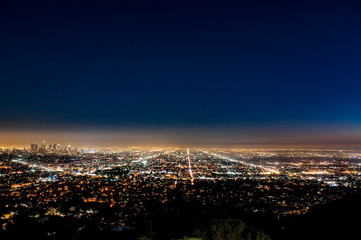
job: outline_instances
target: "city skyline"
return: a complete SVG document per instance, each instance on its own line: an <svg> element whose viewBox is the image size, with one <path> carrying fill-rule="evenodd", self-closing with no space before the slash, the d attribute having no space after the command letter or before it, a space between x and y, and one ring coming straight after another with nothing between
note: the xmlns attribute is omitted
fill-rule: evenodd
<svg viewBox="0 0 361 240"><path fill-rule="evenodd" d="M324 126L293 127L275 126L271 129L270 127L240 127L236 128L232 127L214 128L209 127L183 128L137 128L133 127L113 129L106 128L100 129L74 129L36 130L30 131L20 130L16 131L10 130L0 131L0 146L27 146L33 142L41 143L43 141L58 143L65 145L83 146L104 147L127 147L131 146L166 147L191 147L202 146L225 147L261 147L330 148L361 149L361 129L359 130L354 126L338 126L337 130L329 131L333 126Z"/></svg>
<svg viewBox="0 0 361 240"><path fill-rule="evenodd" d="M353 0L335 0L271 1L267 0L209 1L82 0L70 1L46 0L20 1L2 0L0 7L0 239L77 240L104 239L153 240L253 240L356 239L359 234L359 221L355 221L361 214L361 58L361 2Z"/></svg>
<svg viewBox="0 0 361 240"><path fill-rule="evenodd" d="M361 151L342 151L331 149L308 150L279 149L181 148L152 149L146 148L110 149L76 149L64 147L57 149L46 149L46 142L42 142L40 147L35 145L30 149L0 149L0 196L2 204L0 215L0 235L5 238L22 239L27 235L37 236L43 239L89 239L89 234L93 236L118 236L127 239L187 239L192 236L199 240L207 238L202 233L202 228L211 228L213 221L237 222L244 225L243 219L253 228L238 232L236 236L248 235L247 239L319 239L326 236L352 236L357 233L357 221L350 217L359 215L359 199L361 172ZM304 217L306 222L312 221L306 228L299 224ZM208 237L220 233L219 226L216 231L209 232ZM337 225L336 231L328 231L331 224ZM237 226L233 225L227 231L236 232ZM318 210L326 207L324 211L314 217ZM325 211L330 212L331 216L325 215ZM317 221L321 214L323 221ZM317 222L315 229L310 226ZM256 219L254 223L249 219Z"/></svg>

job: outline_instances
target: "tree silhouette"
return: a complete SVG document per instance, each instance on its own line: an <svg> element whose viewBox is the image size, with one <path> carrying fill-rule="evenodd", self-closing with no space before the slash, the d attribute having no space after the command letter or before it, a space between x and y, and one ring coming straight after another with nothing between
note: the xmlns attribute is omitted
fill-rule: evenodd
<svg viewBox="0 0 361 240"><path fill-rule="evenodd" d="M255 229L248 226L242 221L238 219L229 218L227 219L217 219L213 220L204 226L200 226L195 229L194 234L197 237L207 240L270 240L270 237L261 231Z"/></svg>

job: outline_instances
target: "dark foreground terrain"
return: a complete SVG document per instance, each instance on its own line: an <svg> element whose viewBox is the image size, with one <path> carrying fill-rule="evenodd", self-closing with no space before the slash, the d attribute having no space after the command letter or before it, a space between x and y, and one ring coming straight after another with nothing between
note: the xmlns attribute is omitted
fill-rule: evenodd
<svg viewBox="0 0 361 240"><path fill-rule="evenodd" d="M282 219L275 218L272 214L248 215L240 209L225 205L217 208L205 208L200 204L180 201L168 209L156 205L152 206L152 216L137 216L135 228L128 228L119 223L110 222L109 217L113 215L112 209L101 206L93 206L98 212L86 220L81 220L71 217L49 216L39 220L20 213L13 219L14 223L7 226L6 231L2 230L0 234L1 239L125 239L182 239L189 238L214 239L281 239L356 239L359 234L359 218L361 214L361 196L354 195L323 205L314 207L310 212L304 215L292 216ZM80 231L78 226L85 226Z"/></svg>

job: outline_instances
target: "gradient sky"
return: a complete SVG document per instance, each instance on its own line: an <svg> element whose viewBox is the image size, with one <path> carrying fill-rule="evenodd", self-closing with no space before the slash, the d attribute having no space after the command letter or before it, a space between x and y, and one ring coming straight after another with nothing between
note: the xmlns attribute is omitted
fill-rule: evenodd
<svg viewBox="0 0 361 240"><path fill-rule="evenodd" d="M339 141L348 141L349 135L354 142L361 142L358 134L361 127L361 4L357 1L196 1L78 1L8 1L0 3L0 143L8 141L22 131L33 134L37 138L45 138L58 131L77 129L88 134L111 131L122 132L144 132L144 136L158 132L165 133L184 142L212 137L215 143L221 132L220 142L242 142L273 141L270 132L276 131L292 140L304 128L311 140L315 135L315 129L322 128L322 136L340 136ZM182 137L186 132L199 134L189 134L189 138Z"/></svg>

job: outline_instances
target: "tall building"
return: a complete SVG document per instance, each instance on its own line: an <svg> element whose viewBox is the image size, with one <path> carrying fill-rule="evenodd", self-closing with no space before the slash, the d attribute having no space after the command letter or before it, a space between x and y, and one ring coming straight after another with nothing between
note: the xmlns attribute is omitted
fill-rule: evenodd
<svg viewBox="0 0 361 240"><path fill-rule="evenodd" d="M45 150L46 149L45 142L46 141L43 141L41 147L42 150Z"/></svg>
<svg viewBox="0 0 361 240"><path fill-rule="evenodd" d="M31 146L31 151L38 151L39 149L37 144L36 143L32 143Z"/></svg>

